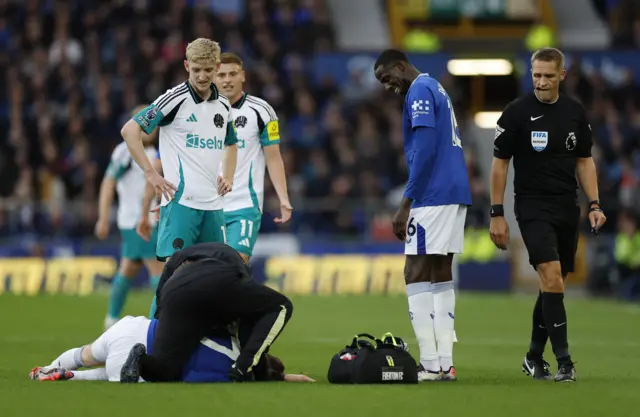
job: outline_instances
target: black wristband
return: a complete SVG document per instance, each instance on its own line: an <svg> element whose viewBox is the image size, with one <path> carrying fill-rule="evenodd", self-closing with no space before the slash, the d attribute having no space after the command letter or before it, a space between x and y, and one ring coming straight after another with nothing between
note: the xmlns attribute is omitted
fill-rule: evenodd
<svg viewBox="0 0 640 417"><path fill-rule="evenodd" d="M499 205L493 205L491 206L490 217L504 217L504 206L501 204L497 204Z"/></svg>
<svg viewBox="0 0 640 417"><path fill-rule="evenodd" d="M598 205L596 206L601 207L600 201L598 200L591 200L593 201L589 201L589 208L590 208L594 205Z"/></svg>

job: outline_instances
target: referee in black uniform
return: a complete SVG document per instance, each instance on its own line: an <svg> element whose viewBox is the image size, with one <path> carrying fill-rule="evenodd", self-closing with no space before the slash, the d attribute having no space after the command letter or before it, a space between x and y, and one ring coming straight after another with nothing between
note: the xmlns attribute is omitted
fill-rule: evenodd
<svg viewBox="0 0 640 417"><path fill-rule="evenodd" d="M509 228L504 216L503 201L510 158L514 158L515 215L532 264L540 278L540 291L534 308L532 334L530 348L522 364L523 371L535 379L552 379L548 364L544 361L543 354L548 337L558 363L557 382L575 381L576 375L567 340L567 318L564 303L564 280L574 269L574 260L577 247L580 209L577 196L578 180L589 201L589 220L594 234L607 221L599 203L596 170L591 154L592 136L584 108L576 100L559 93L559 85L566 75L563 52L553 48L544 48L535 52L531 59L534 91L519 98L508 104L500 118L496 129L491 177L491 217L490 232L492 240L498 248L505 250L509 241Z"/></svg>
<svg viewBox="0 0 640 417"><path fill-rule="evenodd" d="M121 373L121 382L137 382L139 377L149 382L163 382L180 381L183 368L202 339L214 329L228 326L239 321L239 338L241 342L241 351L229 375L232 380L238 381L253 380L255 371L273 343L290 319L293 309L291 301L284 295L253 280L250 270L236 251L228 245L220 243L200 243L177 252L167 262L157 289L157 306L156 317L158 322L153 343L153 351L147 354L142 343L133 347Z"/></svg>

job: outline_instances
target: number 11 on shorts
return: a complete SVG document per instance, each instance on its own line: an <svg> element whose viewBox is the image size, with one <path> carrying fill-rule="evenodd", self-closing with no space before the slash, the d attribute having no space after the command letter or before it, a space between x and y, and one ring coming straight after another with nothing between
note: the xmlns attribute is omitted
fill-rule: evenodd
<svg viewBox="0 0 640 417"><path fill-rule="evenodd" d="M247 226L248 224L248 237L252 237L253 225L253 221L249 220L242 219L240 220L241 228L241 236L246 236L246 232Z"/></svg>

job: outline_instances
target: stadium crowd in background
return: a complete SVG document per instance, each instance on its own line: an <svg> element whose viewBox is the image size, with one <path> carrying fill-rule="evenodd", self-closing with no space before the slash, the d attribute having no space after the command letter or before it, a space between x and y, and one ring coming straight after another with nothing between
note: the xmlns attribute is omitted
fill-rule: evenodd
<svg viewBox="0 0 640 417"><path fill-rule="evenodd" d="M612 37L612 47L622 49L636 48L640 46L640 3L636 0L591 0L596 10L609 27Z"/></svg>
<svg viewBox="0 0 640 417"><path fill-rule="evenodd" d="M97 190L112 150L121 141L119 130L136 104L147 103L186 76L182 62L187 41L202 36L219 40L224 51L234 51L243 57L248 73L246 90L271 102L281 118L282 146L292 202L297 214L283 230L305 233L394 239L390 231L390 217L396 205L393 196L403 189L407 176L402 147L400 104L381 106L396 99L365 82L364 72L371 69L354 67L343 89L331 78L314 84L309 70L313 54L336 51L334 30L325 0L272 1L258 0L195 1L187 0L139 1L0 1L0 177L0 237L30 232L40 236L66 235L91 236L97 212ZM601 198L610 221L602 232L614 232L620 209L636 217L640 193L640 96L630 71L599 72L576 61L572 63L563 91L579 98L588 110L595 138L594 157L598 165ZM468 134L466 101L454 78L446 74L434 74L447 89L456 108L471 178L474 205L469 211L467 225L483 227L488 223L486 182L479 168L472 135ZM278 200L267 183L262 234L277 230L271 219L278 211Z"/></svg>
<svg viewBox="0 0 640 417"><path fill-rule="evenodd" d="M95 222L97 190L111 151L120 141L119 129L135 104L148 102L186 76L182 62L187 40L202 36L219 40L223 49L241 54L249 71L247 90L271 102L282 119L283 154L297 216L289 227L295 231L360 236L368 232L372 224L372 208L384 208L387 194L403 187L407 177L402 147L400 110L383 113L380 100L389 96L363 83L363 69L353 69L350 82L341 92L333 79L314 85L309 74L310 57L315 53L335 50L334 33L324 0L280 2L278 6L264 0L212 2L193 8L187 0L158 2L151 9L149 1L99 3L88 1L39 5L35 0L20 4L0 1L5 19L0 39L4 46L3 60L8 64L0 97L1 175L0 195L5 203L0 211L0 235L32 231L39 235L72 234L76 236L90 235ZM475 166L472 142L467 140L466 147L476 182L475 201L483 201L486 191ZM278 202L271 186L266 186L265 212L278 213ZM263 232L275 231L272 219L263 222ZM441 80L452 93L456 91L450 78ZM478 223L484 224L485 210L481 208ZM455 97L456 105L463 105L462 97Z"/></svg>

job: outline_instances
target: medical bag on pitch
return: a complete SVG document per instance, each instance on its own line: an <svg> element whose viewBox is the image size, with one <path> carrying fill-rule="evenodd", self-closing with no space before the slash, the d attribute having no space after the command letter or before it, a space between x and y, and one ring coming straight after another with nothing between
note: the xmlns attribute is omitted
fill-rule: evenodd
<svg viewBox="0 0 640 417"><path fill-rule="evenodd" d="M415 361L408 351L407 345L402 339L395 337L390 333L385 334L381 340L365 333L355 335L350 344L333 356L331 360L328 372L328 379L331 384L412 384L418 382L418 367Z"/></svg>

